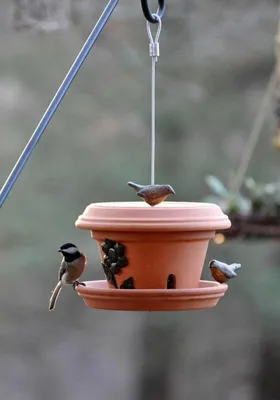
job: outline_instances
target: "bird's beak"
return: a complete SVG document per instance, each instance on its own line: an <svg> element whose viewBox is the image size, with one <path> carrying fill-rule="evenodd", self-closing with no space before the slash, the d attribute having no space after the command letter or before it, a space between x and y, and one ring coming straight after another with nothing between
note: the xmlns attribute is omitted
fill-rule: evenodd
<svg viewBox="0 0 280 400"><path fill-rule="evenodd" d="M171 192L172 194L176 194L174 189L172 188L171 187Z"/></svg>
<svg viewBox="0 0 280 400"><path fill-rule="evenodd" d="M58 251L58 252L62 253L63 252L60 248Z"/></svg>

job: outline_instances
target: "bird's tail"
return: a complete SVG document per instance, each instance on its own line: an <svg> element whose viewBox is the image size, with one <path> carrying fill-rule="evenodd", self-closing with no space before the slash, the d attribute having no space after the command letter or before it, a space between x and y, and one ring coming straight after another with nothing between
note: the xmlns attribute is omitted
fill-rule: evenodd
<svg viewBox="0 0 280 400"><path fill-rule="evenodd" d="M130 181L126 184L128 184L128 186L132 187L134 190L139 191L142 187L143 189L143 185L140 185Z"/></svg>
<svg viewBox="0 0 280 400"><path fill-rule="evenodd" d="M53 292L49 302L49 311L50 311L54 310L58 296L59 296L62 287L62 283L63 282L59 281L56 286Z"/></svg>
<svg viewBox="0 0 280 400"><path fill-rule="evenodd" d="M239 263L235 263L234 265L233 263L234 270L240 269L241 268L241 264Z"/></svg>

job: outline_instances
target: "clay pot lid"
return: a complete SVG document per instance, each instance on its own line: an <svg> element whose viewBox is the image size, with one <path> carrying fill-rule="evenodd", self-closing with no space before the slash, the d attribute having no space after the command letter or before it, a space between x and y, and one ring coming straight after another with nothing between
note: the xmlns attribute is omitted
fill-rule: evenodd
<svg viewBox="0 0 280 400"><path fill-rule="evenodd" d="M178 230L211 230L226 229L231 226L230 220L222 211L218 205L209 203L183 202L164 202L155 207L152 207L142 201L136 202L113 202L95 203L91 204L87 207L82 215L80 215L75 225L81 229L102 230L121 231L119 230L139 231L143 230L147 231Z"/></svg>
<svg viewBox="0 0 280 400"><path fill-rule="evenodd" d="M131 311L169 311L192 310L205 309L215 307L221 297L223 297L228 288L227 284L222 284L212 281L208 281L200 280L199 288L191 289L114 289L108 288L107 280L101 281L91 281L85 282L86 286L77 286L76 290L88 306L97 309Z"/></svg>

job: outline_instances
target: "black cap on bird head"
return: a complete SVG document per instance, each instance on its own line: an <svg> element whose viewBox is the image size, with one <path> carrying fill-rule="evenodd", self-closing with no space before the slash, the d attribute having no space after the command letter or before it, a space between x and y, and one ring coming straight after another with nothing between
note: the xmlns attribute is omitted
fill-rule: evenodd
<svg viewBox="0 0 280 400"><path fill-rule="evenodd" d="M209 264L209 268L215 267L215 265L217 262L217 260L213 260L215 259L211 260Z"/></svg>
<svg viewBox="0 0 280 400"><path fill-rule="evenodd" d="M70 262L72 262L77 259L81 257L82 254L81 253L77 247L77 246L71 243L64 243L66 244L62 245L58 251L58 252L62 253L65 259L65 261Z"/></svg>
<svg viewBox="0 0 280 400"><path fill-rule="evenodd" d="M68 253L68 251L66 251L72 249L72 252L75 248L76 249L78 250L76 245L75 245L72 243L67 243L63 244L59 249L58 252L64 253Z"/></svg>

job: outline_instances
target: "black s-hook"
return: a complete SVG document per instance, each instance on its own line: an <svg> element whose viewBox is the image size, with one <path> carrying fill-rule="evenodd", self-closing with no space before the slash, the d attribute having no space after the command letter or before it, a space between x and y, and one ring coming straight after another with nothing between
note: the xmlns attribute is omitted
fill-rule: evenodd
<svg viewBox="0 0 280 400"><path fill-rule="evenodd" d="M148 22L155 24L156 23L158 23L158 19L151 13L148 2L148 0L141 0L141 2L143 13ZM159 5L157 13L157 14L162 20L165 10L165 0L158 0L158 5Z"/></svg>

